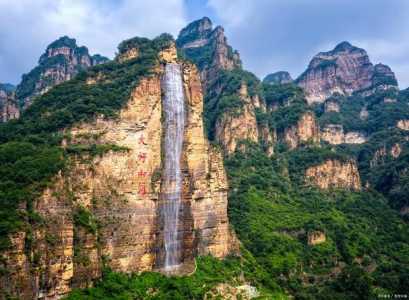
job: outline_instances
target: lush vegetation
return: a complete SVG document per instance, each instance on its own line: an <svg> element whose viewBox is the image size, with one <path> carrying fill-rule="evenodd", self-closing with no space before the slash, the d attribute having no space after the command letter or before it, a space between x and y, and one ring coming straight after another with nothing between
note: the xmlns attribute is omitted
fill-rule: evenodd
<svg viewBox="0 0 409 300"><path fill-rule="evenodd" d="M200 257L196 260L197 266L196 272L192 276L171 277L167 277L159 273L149 272L145 272L139 275L134 274L130 275L116 273L106 270L101 281L97 283L95 287L83 290L75 290L66 298L67 300L82 299L90 300L115 299L167 299L202 299L206 296L210 299L223 299L216 292L215 287L222 282L236 286L244 283L239 279L244 276L260 287L261 297L258 299L268 299L280 297L284 297L284 295L278 291L273 294L263 287L266 286L275 286L268 274L257 266L257 262L245 251L243 257L230 257L222 261L216 259L211 257Z"/></svg>
<svg viewBox="0 0 409 300"><path fill-rule="evenodd" d="M328 153L322 150L306 149L294 152L285 152L270 158L256 145L247 145L245 153L238 152L226 161L230 182L229 209L230 219L243 244L255 257L258 263L276 279L279 284L299 299L366 299L378 293L385 292L404 293L407 289L409 269L409 247L407 243L409 228L387 204L386 200L375 191L355 193L338 190L323 192L303 184L294 178L299 179L298 169L305 169L308 164L319 159L324 159ZM307 234L315 229L326 233L327 242L316 246L308 246L307 241Z"/></svg>
<svg viewBox="0 0 409 300"><path fill-rule="evenodd" d="M260 93L260 82L254 74L240 69L235 69L231 71L220 71L216 77L212 81L205 96L205 100L204 119L208 135L210 139L214 139L216 121L223 116L240 114L245 103L239 93L242 84L245 83L247 87L247 92L250 97Z"/></svg>

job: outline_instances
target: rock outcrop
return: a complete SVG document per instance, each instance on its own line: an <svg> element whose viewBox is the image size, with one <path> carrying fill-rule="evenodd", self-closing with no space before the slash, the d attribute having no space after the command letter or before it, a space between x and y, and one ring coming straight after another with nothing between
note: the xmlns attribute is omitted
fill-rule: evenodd
<svg viewBox="0 0 409 300"><path fill-rule="evenodd" d="M334 124L329 124L322 129L321 135L321 139L333 145L346 144L361 144L367 142L367 135L362 132L353 131L345 133L342 125Z"/></svg>
<svg viewBox="0 0 409 300"><path fill-rule="evenodd" d="M5 122L11 119L15 119L19 117L19 110L16 99L15 100L14 86L7 84L0 84L0 122Z"/></svg>
<svg viewBox="0 0 409 300"><path fill-rule="evenodd" d="M201 73L202 82L205 90L220 70L230 70L241 67L241 60L238 52L232 49L232 47L228 44L224 33L224 29L220 26L214 28L210 19L206 17L191 23L180 31L177 41L177 45L187 57L192 59L198 67Z"/></svg>
<svg viewBox="0 0 409 300"><path fill-rule="evenodd" d="M409 131L409 120L399 120L397 123L396 127L397 125L397 129L398 128L402 130Z"/></svg>
<svg viewBox="0 0 409 300"><path fill-rule="evenodd" d="M284 134L284 140L287 145L290 149L294 149L298 147L302 143L312 143L316 144L319 143L320 139L319 127L315 117L314 113L310 112L307 112L303 114L295 125L285 129Z"/></svg>
<svg viewBox="0 0 409 300"><path fill-rule="evenodd" d="M327 159L324 163L314 166L307 168L305 174L307 182L316 186L322 189L340 188L344 189L355 190L360 190L361 186L360 176L358 170L355 160L342 161L331 159Z"/></svg>
<svg viewBox="0 0 409 300"><path fill-rule="evenodd" d="M316 55L310 63L307 69L295 82L305 90L307 99L310 104L316 102L322 102L333 94L350 95L354 92L359 91L366 91L366 95L372 93L371 90L378 88L385 89L398 86L396 79L390 68L381 64L375 66L371 63L365 50L356 47L347 42L342 42L329 52L322 52Z"/></svg>
<svg viewBox="0 0 409 300"><path fill-rule="evenodd" d="M127 105L121 110L118 118L114 120L99 118L93 122L79 124L65 133L70 137L63 142L64 148L85 145L115 145L115 149L97 157L77 156L70 170L58 175L51 186L35 201L34 208L44 222L33 230L30 246L26 244L25 232L18 233L12 240L14 246L3 258L9 271L6 283L0 281L1 287L23 299L58 299L75 287L86 287L101 275L102 266L107 265L115 271L128 272L139 272L163 268L160 258L163 254L163 241L160 223L160 195L162 159L162 105L161 78L164 68L159 65L153 75L140 81L139 85L134 89ZM186 104L186 117L182 163L183 184L180 228L183 244L182 256L187 270L193 267L193 258L197 255L211 255L221 258L236 250L238 245L229 228L227 212L227 180L221 153L210 145L204 135L202 114L203 110L203 99L198 71L193 65L180 61L163 59L163 63L174 62L181 64ZM176 58L176 50L173 46L174 55L170 57Z"/></svg>
<svg viewBox="0 0 409 300"><path fill-rule="evenodd" d="M231 154L235 151L238 144L241 140L248 140L254 142L258 142L259 134L255 112L253 104L253 100L248 94L246 85L243 82L240 92L240 98L243 102L243 107L237 112L226 113L220 116L220 117L216 122L216 129L215 138L223 147L227 155ZM271 142L270 137L266 137L268 142Z"/></svg>
<svg viewBox="0 0 409 300"><path fill-rule="evenodd" d="M281 71L273 73L267 75L263 80L263 83L272 84L284 84L293 82L293 80L291 76L288 72L284 71Z"/></svg>
<svg viewBox="0 0 409 300"><path fill-rule="evenodd" d="M90 55L87 48L83 46L81 47L77 46L75 39L64 36L55 41L48 46L44 54L40 57L38 66L28 73L23 75L21 83L17 86L16 93L16 97L20 106L24 108L28 107L36 96L44 94L52 87L58 84L71 79L80 72L92 66L100 64L108 61L108 59L100 55Z"/></svg>
<svg viewBox="0 0 409 300"><path fill-rule="evenodd" d="M320 231L312 231L308 233L307 238L308 245L312 246L324 243L326 240L326 236L324 232Z"/></svg>
<svg viewBox="0 0 409 300"><path fill-rule="evenodd" d="M337 100L333 99L329 98L331 99L327 99L324 103L324 110L326 113L333 112L340 112L340 106Z"/></svg>

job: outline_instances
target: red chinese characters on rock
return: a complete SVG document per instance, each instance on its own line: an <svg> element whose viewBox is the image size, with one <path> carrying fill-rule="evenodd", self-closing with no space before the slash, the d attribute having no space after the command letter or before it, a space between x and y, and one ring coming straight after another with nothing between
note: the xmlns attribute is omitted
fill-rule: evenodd
<svg viewBox="0 0 409 300"><path fill-rule="evenodd" d="M147 191L146 188L146 184L144 182L140 182L142 183L139 183L138 188L138 193L141 197L142 196L146 195Z"/></svg>
<svg viewBox="0 0 409 300"><path fill-rule="evenodd" d="M140 152L138 155L138 161L143 162L141 163L145 163L147 157L146 153Z"/></svg>

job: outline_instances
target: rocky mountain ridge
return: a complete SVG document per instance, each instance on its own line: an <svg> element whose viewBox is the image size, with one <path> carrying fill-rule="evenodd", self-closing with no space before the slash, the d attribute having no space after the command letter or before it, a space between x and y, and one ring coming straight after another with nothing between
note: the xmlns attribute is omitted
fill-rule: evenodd
<svg viewBox="0 0 409 300"><path fill-rule="evenodd" d="M20 106L24 109L30 105L34 97L44 94L52 87L70 79L80 72L92 66L107 62L107 58L100 55L90 55L88 49L84 46L78 46L75 39L70 38L66 35L49 44L44 54L41 55L38 65L28 73L23 75L21 83L16 88L16 98Z"/></svg>
<svg viewBox="0 0 409 300"><path fill-rule="evenodd" d="M322 102L335 93L348 96L355 92L362 92L378 88L382 89L397 88L397 81L394 74L388 66L381 64L373 65L370 60L365 50L354 46L347 42L341 42L331 51L318 53L311 61L306 71L296 79L296 83L304 89L306 93L306 97L309 103Z"/></svg>

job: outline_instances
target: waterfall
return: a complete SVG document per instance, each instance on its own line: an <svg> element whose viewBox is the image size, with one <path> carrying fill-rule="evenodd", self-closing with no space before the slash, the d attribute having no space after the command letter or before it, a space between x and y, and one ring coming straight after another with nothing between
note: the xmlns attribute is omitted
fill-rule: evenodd
<svg viewBox="0 0 409 300"><path fill-rule="evenodd" d="M181 157L182 153L185 117L184 112L184 95L181 70L180 65L170 63L166 65L163 81L165 94L163 104L165 116L164 131L164 160L162 180L162 213L164 224L164 233L165 261L164 266L165 270L172 270L177 268L181 263L181 243L182 237L178 236L179 214L181 203L182 177L181 170Z"/></svg>

